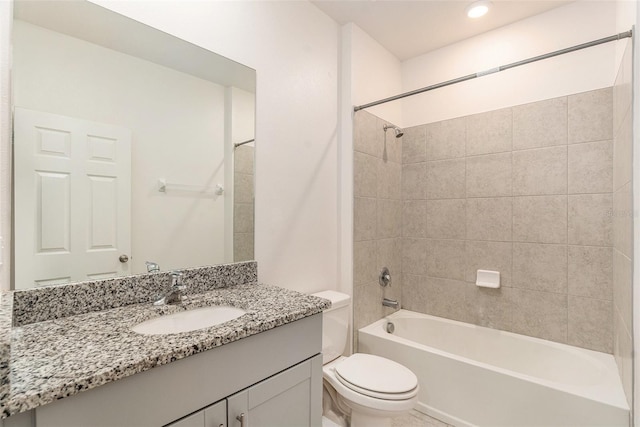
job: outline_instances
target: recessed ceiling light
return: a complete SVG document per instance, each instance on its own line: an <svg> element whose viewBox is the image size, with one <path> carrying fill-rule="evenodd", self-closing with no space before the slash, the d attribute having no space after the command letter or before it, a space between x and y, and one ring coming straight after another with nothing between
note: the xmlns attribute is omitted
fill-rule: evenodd
<svg viewBox="0 0 640 427"><path fill-rule="evenodd" d="M477 1L468 6L466 10L468 18L478 18L484 16L488 11L490 7L491 3L490 1Z"/></svg>

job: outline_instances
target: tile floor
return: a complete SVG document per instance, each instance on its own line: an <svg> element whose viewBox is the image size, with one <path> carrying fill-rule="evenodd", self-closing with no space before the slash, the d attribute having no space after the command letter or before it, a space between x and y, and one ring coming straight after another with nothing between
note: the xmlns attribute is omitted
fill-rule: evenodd
<svg viewBox="0 0 640 427"><path fill-rule="evenodd" d="M448 424L424 414L421 413L413 409L410 413L404 416L394 419L392 423L392 427L453 427Z"/></svg>

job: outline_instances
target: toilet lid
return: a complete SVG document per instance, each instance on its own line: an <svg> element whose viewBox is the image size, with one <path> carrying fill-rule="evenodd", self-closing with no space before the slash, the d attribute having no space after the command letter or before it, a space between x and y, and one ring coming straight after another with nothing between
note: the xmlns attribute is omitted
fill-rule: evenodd
<svg viewBox="0 0 640 427"><path fill-rule="evenodd" d="M418 385L418 380L414 373L404 366L388 359L373 355L361 353L356 353L343 361L334 368L339 380L354 390L362 391L369 395L374 394L377 396L382 395L404 395L415 390ZM393 397L389 396L385 398L393 399Z"/></svg>

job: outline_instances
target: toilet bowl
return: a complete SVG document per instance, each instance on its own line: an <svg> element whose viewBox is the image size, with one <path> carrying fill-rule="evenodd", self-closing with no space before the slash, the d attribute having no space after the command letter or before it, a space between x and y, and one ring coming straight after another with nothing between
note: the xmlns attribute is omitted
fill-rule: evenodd
<svg viewBox="0 0 640 427"><path fill-rule="evenodd" d="M406 413L412 409L417 402L418 385L416 376L405 367L385 358L367 354L357 353L347 358L343 356L323 366L323 381L335 390L335 396L338 400L338 407L343 409L343 413L349 414L352 427L365 426L390 426L392 418Z"/></svg>
<svg viewBox="0 0 640 427"><path fill-rule="evenodd" d="M417 377L409 369L398 363L382 357L368 354L356 353L348 357L341 356L346 346L350 296L333 291L325 291L313 295L331 300L333 306L323 313L323 379L324 391L323 416L337 425L357 427L390 427L392 418L408 412L415 406L419 389Z"/></svg>

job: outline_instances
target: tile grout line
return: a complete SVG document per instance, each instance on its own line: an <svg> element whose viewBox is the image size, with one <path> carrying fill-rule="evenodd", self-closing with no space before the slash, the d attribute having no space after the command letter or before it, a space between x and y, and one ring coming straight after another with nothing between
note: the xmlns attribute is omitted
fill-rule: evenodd
<svg viewBox="0 0 640 427"><path fill-rule="evenodd" d="M515 198L513 190L514 170L513 150L514 140L514 133L513 131L514 123L513 106L512 109L512 113L511 117L512 121L511 152L511 232L510 253L511 257L510 274L510 285L513 286L515 282L514 279L514 266L513 268L514 260L514 215L513 202ZM513 330L514 318L514 305L513 300L509 301L509 310L511 318L509 326L509 330ZM514 297L513 292L510 292L512 300Z"/></svg>

